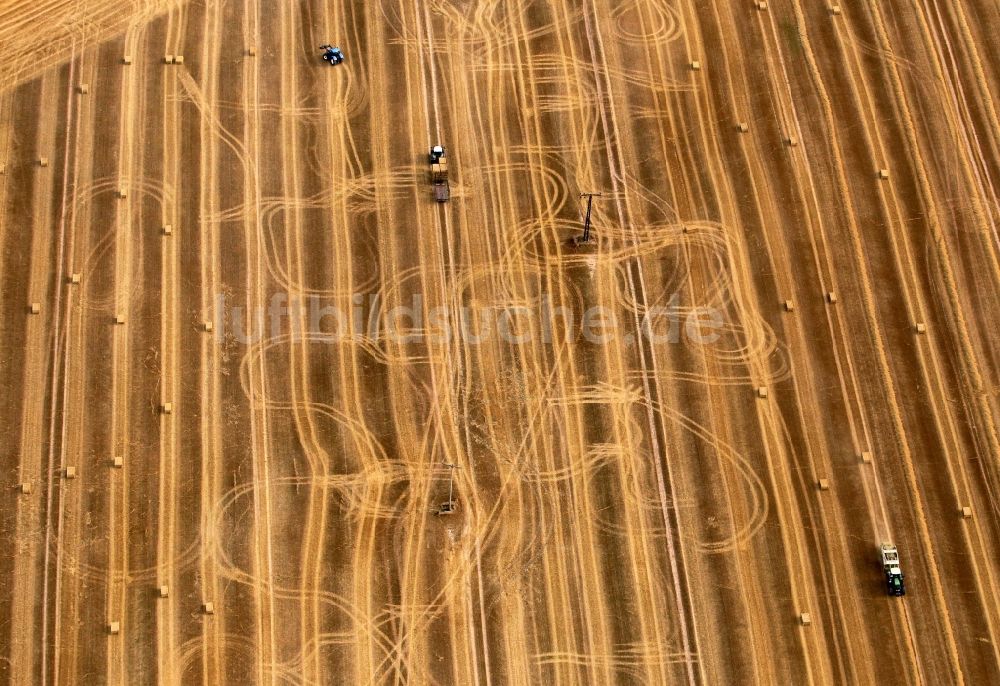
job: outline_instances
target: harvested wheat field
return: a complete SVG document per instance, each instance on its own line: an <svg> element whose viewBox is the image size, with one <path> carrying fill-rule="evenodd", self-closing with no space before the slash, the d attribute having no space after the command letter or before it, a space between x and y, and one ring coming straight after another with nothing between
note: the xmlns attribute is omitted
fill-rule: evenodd
<svg viewBox="0 0 1000 686"><path fill-rule="evenodd" d="M995 0L492 0L9 0L0 7L0 416L0 684L549 684L1000 684L1000 194L1000 7ZM895 545L901 563L883 567L881 544Z"/></svg>

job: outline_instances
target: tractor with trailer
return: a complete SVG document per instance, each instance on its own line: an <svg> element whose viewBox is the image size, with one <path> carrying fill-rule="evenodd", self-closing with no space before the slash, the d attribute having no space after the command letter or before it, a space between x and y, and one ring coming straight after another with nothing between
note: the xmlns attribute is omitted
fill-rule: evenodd
<svg viewBox="0 0 1000 686"><path fill-rule="evenodd" d="M428 158L430 165L431 177L431 181L433 185L435 200L440 203L447 202L450 198L450 190L447 161L445 150L442 145L436 145L431 148Z"/></svg>
<svg viewBox="0 0 1000 686"><path fill-rule="evenodd" d="M905 596L904 576L901 570L900 564L900 560L896 546L890 543L883 543L880 548L882 565L885 578L887 592L891 596Z"/></svg>

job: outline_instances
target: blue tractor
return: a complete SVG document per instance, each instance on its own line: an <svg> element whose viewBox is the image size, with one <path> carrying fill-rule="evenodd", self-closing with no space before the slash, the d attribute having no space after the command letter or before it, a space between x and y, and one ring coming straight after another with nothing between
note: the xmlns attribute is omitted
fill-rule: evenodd
<svg viewBox="0 0 1000 686"><path fill-rule="evenodd" d="M335 47L330 45L324 45L319 48L324 51L322 57L325 61L329 62L331 66L338 65L344 61L344 56L342 51L339 47Z"/></svg>

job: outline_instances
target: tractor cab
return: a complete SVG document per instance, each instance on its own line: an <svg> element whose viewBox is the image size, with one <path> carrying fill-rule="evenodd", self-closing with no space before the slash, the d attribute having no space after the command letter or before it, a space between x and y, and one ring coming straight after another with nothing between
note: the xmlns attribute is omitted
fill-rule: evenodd
<svg viewBox="0 0 1000 686"><path fill-rule="evenodd" d="M445 149L440 145L435 145L430 149L429 158L429 163L434 164L439 163L445 155Z"/></svg>
<svg viewBox="0 0 1000 686"><path fill-rule="evenodd" d="M904 577L900 569L897 567L886 572L886 579L887 591L889 595L898 597L905 595Z"/></svg>

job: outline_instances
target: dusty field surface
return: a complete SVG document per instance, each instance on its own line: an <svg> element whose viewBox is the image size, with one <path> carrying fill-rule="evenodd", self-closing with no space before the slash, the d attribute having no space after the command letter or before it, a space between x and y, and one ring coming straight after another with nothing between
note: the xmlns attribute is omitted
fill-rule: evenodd
<svg viewBox="0 0 1000 686"><path fill-rule="evenodd" d="M959 684L1000 684L1000 62L996 0L857 0L836 13L820 0L675 0L209 0L201 2L12 0L0 13L0 682L16 684ZM887 597L877 555L883 540L899 546L908 595ZM448 147L451 201L434 202L426 152L436 142ZM575 246L586 205L579 193L594 192L594 242ZM345 49L346 63L331 68L316 47L331 41ZM456 513L437 516L453 487Z"/></svg>

